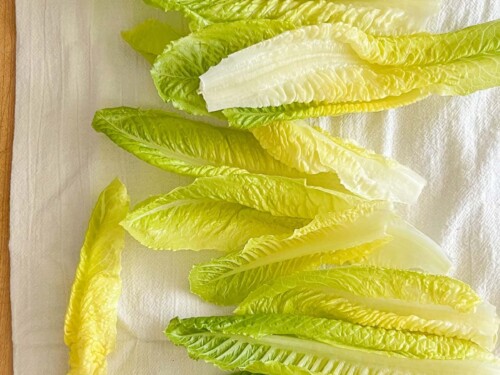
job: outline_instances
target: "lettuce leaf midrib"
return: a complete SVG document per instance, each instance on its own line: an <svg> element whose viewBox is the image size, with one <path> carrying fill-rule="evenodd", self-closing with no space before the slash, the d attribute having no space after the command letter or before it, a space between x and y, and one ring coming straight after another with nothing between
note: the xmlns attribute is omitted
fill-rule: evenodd
<svg viewBox="0 0 500 375"><path fill-rule="evenodd" d="M131 224L147 216L150 216L158 212L167 210L171 208L190 205L195 206L201 204L212 203L217 201L207 198L203 198L195 199L197 198L185 199L177 199L173 198L171 202L167 203L144 212L139 215L135 216L132 218L126 220L127 224Z"/></svg>
<svg viewBox="0 0 500 375"><path fill-rule="evenodd" d="M279 237L269 236L250 240L245 249L239 254L234 254L234 257L247 260L247 263L229 272L227 272L211 280L215 282L244 272L271 265L310 255L315 253L320 254L326 254L341 250L354 248L366 244L371 243L385 237L385 232L386 226L384 222L391 213L383 210L375 211L368 211L368 216L373 216L367 220L371 224L370 231L366 230L360 235L356 237L353 233L358 231L360 227L366 227L365 217L355 217L351 226L342 232L342 248L337 245L335 250L330 250L322 243L326 234L338 232L346 224L342 222L338 223L331 223L327 226L301 228L292 235L287 237ZM248 261L247 254L251 254L257 250L260 252L266 253L266 257L261 257L256 260ZM378 218L380 222L373 223L373 217ZM346 237L350 239L350 243L345 244ZM308 238L311 233L314 238Z"/></svg>
<svg viewBox="0 0 500 375"><path fill-rule="evenodd" d="M198 337L203 338L218 338L230 340L235 340L239 343L243 343L259 345L267 345L271 348L293 352L300 346L296 344L300 341L304 351L309 351L314 355L323 355L332 354L335 350L360 351L371 353L383 356L386 355L405 359L409 359L408 357L395 352L380 351L367 349L361 347L357 348L339 343L332 344L305 338L287 335L263 334L257 337L253 337L248 335L240 335L227 333L206 331L202 331L188 335L194 338ZM333 356L334 360L339 357ZM291 344L286 341L293 341Z"/></svg>
<svg viewBox="0 0 500 375"><path fill-rule="evenodd" d="M271 254L268 257L257 260L240 267L234 270L212 279L212 281L219 281L228 277L258 268L268 266L277 263L281 263L296 258L300 258L309 255L313 252L317 252L319 254L327 254L331 252L326 249L322 251L314 250L308 242L299 238L300 239L290 239L291 243L297 241L301 244L293 246L293 249L288 248L287 250ZM358 237L357 242L353 242L348 246L344 247L346 249L354 248L361 245L366 242L360 242ZM370 239L367 243L377 240L372 237L368 237ZM244 257L245 253L240 255ZM342 249L334 250L335 252ZM379 238L384 236L380 236Z"/></svg>

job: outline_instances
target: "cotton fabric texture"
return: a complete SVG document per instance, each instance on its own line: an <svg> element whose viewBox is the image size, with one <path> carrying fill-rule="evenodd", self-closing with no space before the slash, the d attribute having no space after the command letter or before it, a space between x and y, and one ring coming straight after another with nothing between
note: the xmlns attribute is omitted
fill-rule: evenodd
<svg viewBox="0 0 500 375"><path fill-rule="evenodd" d="M147 62L121 40L119 32L149 17L164 17L163 12L146 7L140 0L29 1L16 0L18 33L16 115L12 179L11 226L12 316L13 320L14 368L16 375L66 374L68 353L63 341L64 316L88 220L99 193L117 175L127 185L134 204L153 194L160 194L192 180L161 171L138 160L115 146L101 134L95 133L90 126L94 111L100 108L123 105L150 108L165 108L154 89ZM364 146L392 157L422 174L429 182L417 204L402 211L407 219L442 245L456 266L453 275L471 284L481 296L500 307L500 92L498 88L463 97L433 97L405 108L380 113L351 115L320 122L335 134L351 139ZM215 252L153 252L142 247L129 237L123 255L123 292L119 305L117 348L109 359L109 374L221 374L215 367L188 359L184 349L175 347L166 340L163 331L171 318L228 313L232 310L208 305L189 293L187 275L193 263L205 261L215 256ZM500 16L500 2L496 0L444 0L440 14L433 18L429 29L443 32L495 19Z"/></svg>

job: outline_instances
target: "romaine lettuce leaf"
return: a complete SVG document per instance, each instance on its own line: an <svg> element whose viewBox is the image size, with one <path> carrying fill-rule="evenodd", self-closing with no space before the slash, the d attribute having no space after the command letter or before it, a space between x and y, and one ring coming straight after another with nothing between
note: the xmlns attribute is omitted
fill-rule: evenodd
<svg viewBox="0 0 500 375"><path fill-rule="evenodd" d="M314 128L302 121L281 122L253 129L253 133L263 148L278 160L305 173L314 173L335 172L339 177L342 184L350 191L361 197L372 200L386 200L407 203L414 203L417 199L426 183L424 179L415 172L393 160L360 147L342 139L334 137L318 128Z"/></svg>
<svg viewBox="0 0 500 375"><path fill-rule="evenodd" d="M65 320L64 333L64 340L69 349L70 354L69 363L70 367L69 374L79 375L94 374L105 374L107 367L106 357L114 348L116 337L117 305L121 290L120 272L121 268L121 254L124 244L124 231L119 224L126 215L129 208L129 199L125 186L118 180L114 180L101 194L93 211L80 255L80 259L72 289Z"/></svg>
<svg viewBox="0 0 500 375"><path fill-rule="evenodd" d="M472 341L490 351L495 347L499 322L494 307L481 299L468 285L460 281L446 276L426 274L419 272L363 266L351 266L331 269L299 273L276 280L253 291L236 309L237 314L256 314L269 313L300 314L325 318L339 319L366 326L371 326L459 338Z"/></svg>
<svg viewBox="0 0 500 375"><path fill-rule="evenodd" d="M340 183L336 174L331 172L327 173L309 174L301 172L278 161L262 148L250 133L224 127L219 127L183 118L176 114L157 110L145 110L125 107L103 109L96 112L92 125L96 131L104 133L116 144L146 162L167 171L189 176L198 177L249 173L267 174L306 179L310 184L347 192Z"/></svg>
<svg viewBox="0 0 500 375"><path fill-rule="evenodd" d="M232 54L210 69L200 77L200 90L206 101L208 110L234 109L225 113L234 121L233 113L237 113L239 117L250 107L249 115L256 116L254 109L262 109L264 114L268 107L277 112L289 111L289 117L302 117L302 109L312 106L308 114L315 115L317 105L349 105L359 102L357 112L369 109L363 104L375 101L393 105L399 96L406 105L410 96L415 100L432 94L447 95L466 95L478 90L500 85L500 76L490 74L500 66L500 21L493 21L446 34L434 35L425 33L398 37L375 37L345 24L325 24L305 27L285 32L280 35ZM340 114L336 111L325 114Z"/></svg>
<svg viewBox="0 0 500 375"><path fill-rule="evenodd" d="M208 114L204 100L198 92L200 82L198 78L212 66L216 65L224 58L234 52L280 34L284 31L294 28L293 24L278 21L258 20L242 21L226 24L215 24L169 44L156 61L151 72L155 84L159 94L164 101L170 102L177 108L193 114L200 115Z"/></svg>
<svg viewBox="0 0 500 375"><path fill-rule="evenodd" d="M359 349L402 357L426 359L493 359L492 355L484 351L476 345L466 340L456 339L440 336L405 332L374 327L367 327L338 320L317 318L315 317L283 314L256 314L258 315L224 316L188 319L186 325L193 324L192 328L215 330L223 334L242 335L259 338L269 335L286 335L320 342L333 346L347 347L354 350Z"/></svg>
<svg viewBox="0 0 500 375"><path fill-rule="evenodd" d="M177 193L172 200L168 195L161 198L161 204L150 204L147 209L135 209L121 225L138 241L149 248L157 250L201 250L210 249L229 252L242 249L245 244L250 238L273 234L279 235L292 233L294 229L299 228L307 224L309 220L299 218L276 216L237 204L207 199L179 199Z"/></svg>
<svg viewBox="0 0 500 375"><path fill-rule="evenodd" d="M344 212L319 215L308 225L295 231L291 236L265 236L249 240L243 250L215 259L210 262L194 266L190 274L191 291L207 301L217 304L230 305L239 303L255 288L265 282L303 270L312 270L326 264L339 265L357 261L365 257L376 248L387 241L386 228L393 214L377 204L367 202Z"/></svg>
<svg viewBox="0 0 500 375"><path fill-rule="evenodd" d="M104 133L116 144L143 160L166 171L195 177L225 175L245 173L266 173L294 177L302 177L306 175L276 160L264 150L250 133L233 129L214 126L204 123L190 120L173 113L156 110L147 110L124 107L102 109L96 112L92 125L96 131Z"/></svg>
<svg viewBox="0 0 500 375"><path fill-rule="evenodd" d="M478 373L486 375L498 374L500 369L498 361L490 355L482 353L474 344L461 340L429 335L418 335L355 325L344 322L300 316L280 315L255 315L236 317L206 317L185 319L173 318L165 332L170 341L186 348L191 358L204 360L214 364L224 370L243 370L272 375L314 375L359 374L373 375L384 374L449 374L466 375Z"/></svg>
<svg viewBox="0 0 500 375"><path fill-rule="evenodd" d="M197 200L232 203L248 207L274 215L308 219L314 218L318 213L341 212L357 205L364 201L351 195L308 185L302 180L293 179L277 176L270 176L251 174L234 175L199 178L189 185L177 188L167 194L151 198L136 207L128 216L126 221L132 220L156 214L164 209L169 209L171 204L176 201L183 202L190 200Z"/></svg>
<svg viewBox="0 0 500 375"><path fill-rule="evenodd" d="M421 29L427 18L439 10L440 0L425 0L421 1L407 0L375 0L367 1L345 0L332 1L324 0L230 0L144 0L149 4L167 11L174 10L182 12L185 16L191 20L191 28L196 30L212 23L223 23L241 20L264 19L275 19L291 21L300 25L343 22L351 24L361 29L377 34L387 34L392 35Z"/></svg>
<svg viewBox="0 0 500 375"><path fill-rule="evenodd" d="M123 39L135 50L142 55L152 64L153 64L157 56L161 54L167 45L174 40L179 39L182 35L173 29L167 24L155 19L149 19L131 29L124 31L121 34Z"/></svg>

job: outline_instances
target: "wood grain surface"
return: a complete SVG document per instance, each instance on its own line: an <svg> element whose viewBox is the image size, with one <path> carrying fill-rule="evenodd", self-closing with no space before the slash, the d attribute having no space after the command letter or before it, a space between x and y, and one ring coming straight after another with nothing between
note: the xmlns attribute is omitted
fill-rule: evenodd
<svg viewBox="0 0 500 375"><path fill-rule="evenodd" d="M15 0L0 0L0 7L0 375L8 375L13 374L12 359L12 339L10 293L9 235L10 178L11 172L12 148L14 121L15 75L16 32L15 27Z"/></svg>

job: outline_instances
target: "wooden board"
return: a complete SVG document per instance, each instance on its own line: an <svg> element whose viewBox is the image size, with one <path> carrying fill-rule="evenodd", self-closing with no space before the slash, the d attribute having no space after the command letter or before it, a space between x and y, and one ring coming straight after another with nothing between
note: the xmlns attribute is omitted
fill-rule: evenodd
<svg viewBox="0 0 500 375"><path fill-rule="evenodd" d="M8 375L13 374L12 361L12 338L10 292L10 273L9 250L8 244L9 240L9 221L10 183L12 152L12 146L14 122L15 74L16 33L15 28L15 0L0 0L0 7L0 375Z"/></svg>

